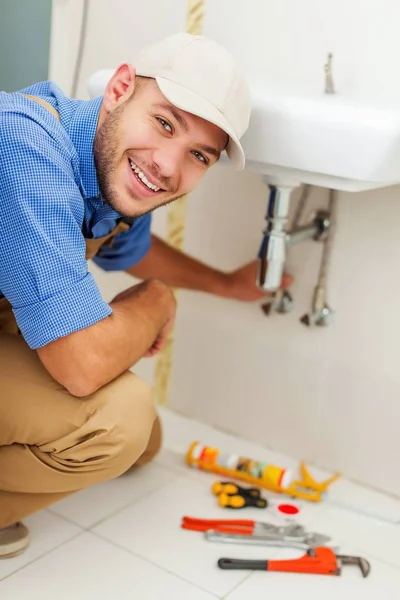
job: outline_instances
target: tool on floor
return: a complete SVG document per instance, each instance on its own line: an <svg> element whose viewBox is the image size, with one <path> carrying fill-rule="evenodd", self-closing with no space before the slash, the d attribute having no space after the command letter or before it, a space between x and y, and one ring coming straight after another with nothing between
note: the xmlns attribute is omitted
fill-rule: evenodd
<svg viewBox="0 0 400 600"><path fill-rule="evenodd" d="M224 454L217 448L206 446L198 442L193 442L186 455L186 463L192 467L220 475L250 483L277 493L283 493L290 496L316 502L320 502L329 485L338 478L340 474L336 474L327 480L319 483L314 480L304 464L299 465L302 478L298 480L294 480L293 474L290 470L234 454Z"/></svg>
<svg viewBox="0 0 400 600"><path fill-rule="evenodd" d="M238 495L236 494L248 495L254 498L259 498L261 495L261 490L256 487L245 488L247 487L240 486L234 482L230 481L216 481L212 486L212 493L217 496L222 493L225 493L229 495Z"/></svg>
<svg viewBox="0 0 400 600"><path fill-rule="evenodd" d="M268 504L266 499L262 498L256 498L249 496L239 494L237 495L230 495L223 493L218 496L218 503L220 506L225 508L240 509L248 507L262 508L266 508Z"/></svg>
<svg viewBox="0 0 400 600"><path fill-rule="evenodd" d="M257 488L247 488L238 485L233 482L222 482L218 481L213 484L212 489L212 493L218 497L218 503L221 507L228 508L239 509L247 507L266 508L268 504L267 500L261 497L261 491Z"/></svg>
<svg viewBox="0 0 400 600"><path fill-rule="evenodd" d="M312 555L308 553L299 559L274 561L245 559L246 560L231 558L222 558L218 560L218 565L220 569L237 569L262 570L279 572L302 573L328 575L340 576L342 573L342 565L354 565L359 567L364 578L368 576L371 570L370 563L365 559L360 557L340 555L336 555L334 551L326 547L320 547L312 551Z"/></svg>
<svg viewBox="0 0 400 600"><path fill-rule="evenodd" d="M310 535L307 542L294 540L293 538L285 538L284 536L280 539L266 535L248 535L228 533L224 533L217 531L209 530L204 533L205 539L210 542L225 543L256 546L273 547L288 547L312 553L316 548L321 546L325 541L325 536L317 534ZM328 546L335 551L338 551L338 547Z"/></svg>
<svg viewBox="0 0 400 600"><path fill-rule="evenodd" d="M298 542L303 543L310 547L320 546L324 545L330 541L330 537L322 534L307 532L302 525L296 524L292 524L284 526L278 526L271 524L252 520L226 519L200 519L184 516L181 523L181 528L195 531L210 532L217 532L221 534L238 534L236 538L239 544L245 538L251 537L258 541Z"/></svg>

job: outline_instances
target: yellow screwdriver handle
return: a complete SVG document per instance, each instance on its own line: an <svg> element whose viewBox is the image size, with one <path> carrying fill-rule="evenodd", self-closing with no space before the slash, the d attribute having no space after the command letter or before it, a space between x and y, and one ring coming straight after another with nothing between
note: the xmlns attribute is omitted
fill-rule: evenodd
<svg viewBox="0 0 400 600"><path fill-rule="evenodd" d="M239 494L253 497L254 498L259 498L261 494L260 490L254 487L252 488L246 488L238 485L232 482L224 482L218 481L213 484L212 489L212 493L217 496L222 493L225 493L229 495L234 495Z"/></svg>
<svg viewBox="0 0 400 600"><path fill-rule="evenodd" d="M220 506L227 508L232 508L236 509L243 508L249 506L259 508L267 508L267 501L262 498L251 498L250 496L236 495L229 495L222 492L218 497L218 502Z"/></svg>
<svg viewBox="0 0 400 600"><path fill-rule="evenodd" d="M238 495L234 495L230 496L225 493L219 494L218 501L219 505L223 507L238 508L242 508L246 506L246 498L242 496Z"/></svg>
<svg viewBox="0 0 400 600"><path fill-rule="evenodd" d="M213 484L212 489L213 494L218 496L222 493L226 493L229 495L233 495L237 493L238 489L236 485L223 483L218 481Z"/></svg>

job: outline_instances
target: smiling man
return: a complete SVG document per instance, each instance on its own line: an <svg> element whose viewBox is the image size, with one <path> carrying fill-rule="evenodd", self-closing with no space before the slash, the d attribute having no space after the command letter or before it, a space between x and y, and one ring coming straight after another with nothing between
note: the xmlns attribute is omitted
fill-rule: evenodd
<svg viewBox="0 0 400 600"><path fill-rule="evenodd" d="M249 123L250 103L247 88L230 53L207 38L179 34L168 38L141 52L134 65L121 64L109 82L103 97L88 101L70 100L50 81L10 94L0 93L0 542L0 558L18 554L28 545L28 533L20 519L78 490L120 475L134 465L143 465L155 455L161 445L161 428L148 386L128 370L141 358L159 352L175 320L175 302L169 286L198 290L240 300L256 300L262 295L255 285L255 262L232 273L223 273L173 249L150 233L150 212L193 190L224 150L239 170L245 165L240 140ZM111 303L105 303L86 265L90 257L105 270L124 270L144 280L116 297Z"/></svg>
<svg viewBox="0 0 400 600"><path fill-rule="evenodd" d="M136 75L134 68L125 64L120 66L107 86L99 119L99 129L94 142L94 156L101 195L117 212L134 217L140 217L160 206L176 199L194 189L209 167L216 163L229 142L228 134L218 126L184 110L179 109L166 100L162 92L162 81ZM127 102L121 103L121 93L129 93Z"/></svg>

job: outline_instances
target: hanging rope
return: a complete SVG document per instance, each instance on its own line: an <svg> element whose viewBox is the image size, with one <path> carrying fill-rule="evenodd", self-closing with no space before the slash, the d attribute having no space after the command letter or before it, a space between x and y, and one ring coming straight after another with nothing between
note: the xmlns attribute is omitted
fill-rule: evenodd
<svg viewBox="0 0 400 600"><path fill-rule="evenodd" d="M172 331L163 348L159 354L155 369L154 382L154 394L157 404L166 405L168 402L168 389L171 373L173 358L174 331ZM166 242L176 249L183 250L184 232L186 214L187 196L185 196L171 204L168 213ZM186 32L195 35L201 35L203 30L204 12L204 8L205 0L187 0ZM177 290L173 290L175 298L177 294Z"/></svg>

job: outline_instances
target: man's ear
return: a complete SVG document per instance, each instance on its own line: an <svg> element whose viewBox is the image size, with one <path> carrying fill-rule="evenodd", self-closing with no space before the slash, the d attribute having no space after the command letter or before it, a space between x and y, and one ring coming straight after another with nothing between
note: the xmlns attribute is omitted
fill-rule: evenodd
<svg viewBox="0 0 400 600"><path fill-rule="evenodd" d="M103 105L107 112L111 112L115 107L123 103L130 97L134 90L135 85L136 73L134 67L130 64L124 63L118 67L109 81L105 89L103 100Z"/></svg>

